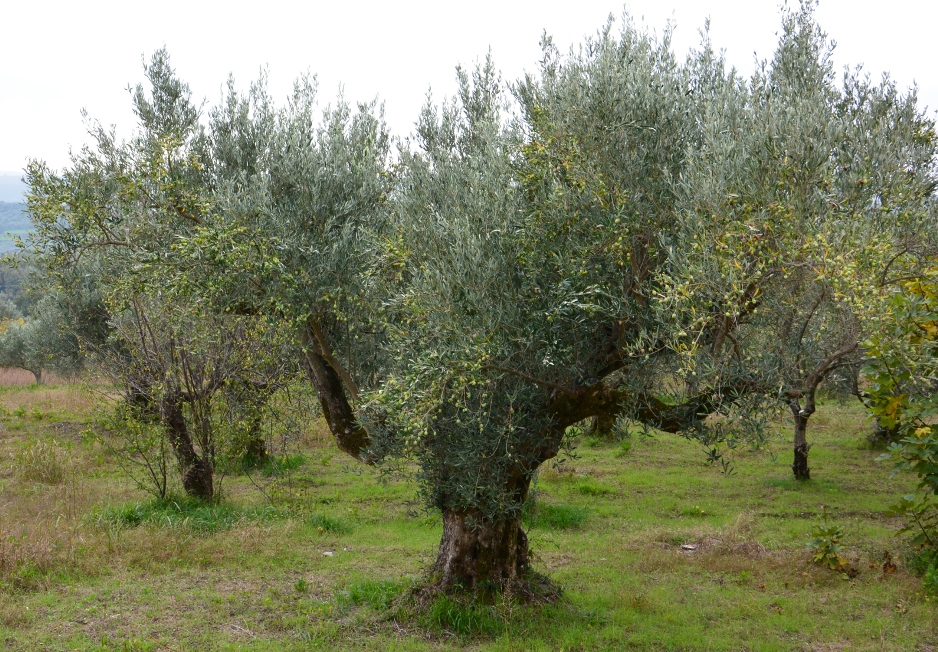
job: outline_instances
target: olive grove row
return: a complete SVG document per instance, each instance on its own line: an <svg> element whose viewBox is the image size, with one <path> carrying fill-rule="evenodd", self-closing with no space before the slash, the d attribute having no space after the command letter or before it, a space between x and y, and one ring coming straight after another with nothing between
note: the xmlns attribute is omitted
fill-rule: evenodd
<svg viewBox="0 0 938 652"><path fill-rule="evenodd" d="M458 72L459 94L441 103L427 102L407 140L389 134L378 103L350 106L341 98L320 109L315 78L301 77L283 105L270 97L263 77L243 91L231 80L222 102L201 113L164 51L156 51L132 97L138 125L128 140L99 125L65 170L55 171L36 160L26 170L34 232L24 244L44 296L45 320L64 359L81 357L112 378L124 397L117 409L139 464L165 492L167 468L151 451L170 451L186 492L211 499L214 472L225 449L264 456L263 414L285 408L279 393L297 383L311 383L339 449L387 472L413 472L426 504L441 511L445 527L435 568L439 585L476 589L522 582L528 570L528 543L520 518L535 472L572 442L575 424L590 420L598 430L644 427L696 437L710 446L761 435L782 410L793 417L794 475L808 479L809 425L820 387L861 397L895 430L899 384L862 379L861 367L908 333L896 317L910 286L934 274L936 248L936 134L913 91L904 93L888 79L873 81L856 68L838 74L830 60L832 46L807 5L784 13L776 53L747 79L729 67L707 37L683 60L673 54L667 30L658 38L625 19L619 30L611 23L567 55L546 39L536 72L504 84L491 61Z"/></svg>

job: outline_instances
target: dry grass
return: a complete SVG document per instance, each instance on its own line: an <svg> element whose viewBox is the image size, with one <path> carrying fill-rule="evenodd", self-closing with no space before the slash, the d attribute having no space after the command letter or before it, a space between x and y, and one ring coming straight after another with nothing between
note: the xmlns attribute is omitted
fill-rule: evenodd
<svg viewBox="0 0 938 652"><path fill-rule="evenodd" d="M17 599L0 592L0 624L11 629L16 629L25 627L32 621L32 615Z"/></svg>
<svg viewBox="0 0 938 652"><path fill-rule="evenodd" d="M44 387L12 388L0 393L0 405L8 411L21 410L31 413L35 410L43 412L65 412L75 414L90 414L99 398L83 387L78 385Z"/></svg>
<svg viewBox="0 0 938 652"><path fill-rule="evenodd" d="M96 560L87 554L92 537L83 521L89 506L89 494L74 474L69 474L59 486L35 485L22 481L18 485L3 492L2 499L4 503L0 508L0 579L18 588L36 588L49 583L49 573L59 570L85 570L93 567Z"/></svg>
<svg viewBox="0 0 938 652"><path fill-rule="evenodd" d="M88 462L69 440L81 429L94 407L94 397L81 386L8 386L0 388L0 404L4 417L0 432L0 583L19 588L44 587L57 572L82 572L100 567L102 560L96 550L104 548L98 535L86 523L86 515L101 498L102 485L87 481ZM16 609L11 612L0 602L0 622L18 622ZM12 369L0 370L3 382L10 382Z"/></svg>
<svg viewBox="0 0 938 652"><path fill-rule="evenodd" d="M519 610L512 640L455 635L339 599L354 585L418 577L433 561L440 522L415 511L412 484L385 482L346 466L321 420L311 420L290 444L305 460L290 476L232 475L224 479L224 503L242 515L268 504L253 482L267 489L281 514L270 519L247 517L211 533L186 525L150 521L137 525L106 514L149 500L117 471L114 458L93 441L63 427L87 429L97 393L81 388L32 386L0 388L0 403L10 411L0 416L0 649L142 649L222 649L277 649L514 650L529 649L836 650L846 643L856 650L928 650L914 641L938 641L933 605L922 601L918 580L903 567L893 521L884 520L885 503L906 488L872 460L879 453L861 447L862 414L831 405L830 427L837 433L812 432L815 481L790 483L785 459L775 463L764 452L738 453L739 475L730 478L705 465L698 446L669 436L637 441L630 455L618 456L615 446L586 444L560 468L544 467L537 486L542 504L585 511L587 518L576 527L537 526L529 529L536 568L567 587L566 602L537 610ZM864 572L851 582L812 564L804 546L822 501L850 531L850 561ZM33 481L10 465L15 455L41 442L68 450L75 472L57 486ZM901 566L895 573L883 574L876 555L888 546ZM348 530L324 531L311 516L333 518L349 525ZM53 404L71 406L66 415L54 411ZM39 419L31 414L33 408L49 412Z"/></svg>
<svg viewBox="0 0 938 652"><path fill-rule="evenodd" d="M30 372L26 370L17 368L8 368L0 367L0 387L10 387L27 386L35 384L35 376ZM43 372L42 377L42 382L46 384L57 385L66 383L69 379L50 372Z"/></svg>
<svg viewBox="0 0 938 652"><path fill-rule="evenodd" d="M67 478L72 468L72 460L68 452L55 441L47 442L39 440L29 444L13 456L13 474L21 480L55 485L63 483Z"/></svg>

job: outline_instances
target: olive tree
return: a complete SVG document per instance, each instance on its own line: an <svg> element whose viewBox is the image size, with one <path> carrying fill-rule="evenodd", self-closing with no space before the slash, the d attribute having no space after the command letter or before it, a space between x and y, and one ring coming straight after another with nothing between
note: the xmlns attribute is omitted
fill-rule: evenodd
<svg viewBox="0 0 938 652"><path fill-rule="evenodd" d="M35 228L26 245L49 291L71 299L71 306L95 306L98 329L78 329L99 365L118 380L127 403L160 422L176 456L185 491L197 497L212 498L217 439L212 417L219 395L232 399L245 396L244 387L253 387L250 403L257 404L288 370L268 357L279 355L284 347L266 329L215 309L190 290L205 281L188 273L193 266L179 247L189 238L211 228L216 217L212 184L207 165L212 155L188 86L175 75L165 50L159 50L144 68L150 87L137 86L132 96L139 127L128 140L119 140L115 132L94 124L90 130L95 143L74 155L71 166L57 174L39 161L30 164L27 174L31 189L27 202ZM246 447L259 454L263 449L263 442L247 442ZM62 315L80 322L79 310ZM92 289L84 286L82 278L92 278ZM84 290L90 301L77 301ZM188 277L188 284L173 282Z"/></svg>
<svg viewBox="0 0 938 652"><path fill-rule="evenodd" d="M147 469L146 480L156 480L157 496L165 497L167 484L164 475L154 476L153 468L165 469L163 441L167 441L177 461L182 488L191 496L211 500L216 496L216 471L229 469L247 453L262 458L266 452L263 435L259 428L261 414L270 395L290 381L292 369L269 322L253 317L201 314L190 308L164 304L157 299L136 297L121 309L113 311L111 346L94 351L93 359L102 374L111 378L127 397L108 443L129 465ZM139 445L147 423L160 424L165 435L146 447ZM152 486L152 482L140 481L141 486Z"/></svg>
<svg viewBox="0 0 938 652"><path fill-rule="evenodd" d="M524 117L516 120L490 60L472 73L459 72L459 96L439 108L429 103L420 116L413 149L403 152L401 178L393 198L393 225L402 236L388 242L381 268L403 268L400 287L387 309L389 346L395 353L385 381L366 403L362 420L369 429L372 453L382 462L414 458L427 502L442 511L444 530L435 567L440 585L482 590L522 583L528 570L528 542L519 520L535 471L566 445L568 427L589 417L625 413L633 419L672 433L694 427L744 389L746 378L721 378L721 387L673 385L678 365L669 346L672 323L658 318L656 290L674 229L678 179L703 118L696 107L713 85L726 83L722 63L708 51L697 54L685 67L672 56L667 35L659 41L626 22L619 36L608 26L579 53L563 59L547 41L541 69L514 89Z"/></svg>
<svg viewBox="0 0 938 652"><path fill-rule="evenodd" d="M43 368L48 368L48 361L42 347L42 324L35 320L5 320L0 327L0 366L21 369L31 372L34 376L36 384L41 384Z"/></svg>
<svg viewBox="0 0 938 652"><path fill-rule="evenodd" d="M368 274L376 242L380 241L385 204L390 191L389 138L383 119L373 103L353 108L339 98L334 106L318 108L316 80L301 76L285 106L278 108L268 95L263 77L242 95L231 81L224 102L211 111L207 135L210 151L205 168L214 203L215 218L212 224L180 238L177 249L188 262L172 271L175 286L188 288L222 310L235 313L263 315L278 320L295 335L309 378L316 391L324 415L340 449L358 459L367 459L368 435L357 421L355 411L363 392L376 384L381 373L383 330L377 316L381 305Z"/></svg>
<svg viewBox="0 0 938 652"><path fill-rule="evenodd" d="M691 370L737 366L752 373L761 391L787 405L794 423L794 476L809 479L807 428L821 383L839 374L856 376L860 344L881 316L880 296L896 270L913 268L935 241L935 224L928 218L927 203L935 185L933 125L916 106L915 93L902 95L889 80L874 85L858 71L847 71L839 88L830 61L832 45L813 19L812 5L785 14L775 58L761 67L744 91L714 115L703 131L699 148L690 155L682 186L681 211L684 239L676 244L674 258L681 261L670 270L665 305L688 323L682 340Z"/></svg>
<svg viewBox="0 0 938 652"><path fill-rule="evenodd" d="M29 371L34 375L37 385L43 382L43 371L47 370L68 375L75 374L83 369L83 356L76 332L83 328L89 329L88 320L94 321L94 317L86 310L73 313L66 310L66 303L60 293L47 293L37 301L29 304L29 314L24 318L10 301L0 308L4 314L0 319L0 366L19 368ZM69 324L73 317L79 323Z"/></svg>

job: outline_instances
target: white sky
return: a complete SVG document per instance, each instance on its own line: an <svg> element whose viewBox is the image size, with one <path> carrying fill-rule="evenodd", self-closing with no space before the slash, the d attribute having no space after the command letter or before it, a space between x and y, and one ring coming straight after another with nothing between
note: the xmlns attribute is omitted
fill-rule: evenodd
<svg viewBox="0 0 938 652"><path fill-rule="evenodd" d="M178 74L191 85L195 97L215 104L230 71L243 89L267 64L274 97L285 98L296 75L306 70L319 75L321 102L332 101L342 83L348 100L382 99L392 131L401 136L408 134L430 87L437 99L454 92L454 66L474 63L490 49L505 79L514 79L536 66L540 34L546 29L563 51L602 26L610 12L619 18L624 7L615 0L549 1L477 0L459 3L439 1L284 2L280 0L253 3L164 0L153 2L2 0L0 10L0 171L17 175L29 158L43 159L56 168L68 164L68 150L87 141L80 110L126 133L133 123L126 86L142 80L141 57L166 44ZM816 17L837 44L836 65L863 63L875 79L886 69L905 88L917 81L922 103L938 109L938 74L934 46L938 15L938 3L933 0L822 0ZM780 23L779 0L633 0L625 7L659 32L669 18L676 20L675 49L682 53L699 40L697 31L710 16L712 42L745 74L752 72L755 51L761 60L772 56Z"/></svg>

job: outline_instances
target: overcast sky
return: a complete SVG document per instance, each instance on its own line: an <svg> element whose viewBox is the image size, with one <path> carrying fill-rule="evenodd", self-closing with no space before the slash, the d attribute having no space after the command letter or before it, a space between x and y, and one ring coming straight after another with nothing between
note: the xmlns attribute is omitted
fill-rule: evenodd
<svg viewBox="0 0 938 652"><path fill-rule="evenodd" d="M0 8L0 172L18 174L29 158L42 158L56 168L67 164L69 149L87 141L80 110L126 133L133 123L126 86L142 80L141 57L166 44L179 75L190 84L196 98L215 103L230 71L243 87L256 77L261 66L269 66L271 91L278 100L286 96L296 75L307 70L318 75L321 101L331 102L342 83L347 100L382 99L393 132L407 135L430 88L437 99L454 92L454 67L483 58L489 47L505 79L514 79L533 67L539 56L539 38L545 30L564 51L601 27L610 14L619 17L624 7L659 33L669 19L676 22L674 48L682 54L699 39L698 31L710 16L712 40L743 73L751 74L754 58L771 58L780 24L779 0L634 0L624 6L612 0L427 2L282 2L278 0L251 3L163 0L151 3L93 0L58 2L7 0ZM876 79L886 70L904 87L917 81L922 103L938 109L938 59L935 55L938 3L933 0L822 0L816 17L838 45L834 55L837 66L862 64Z"/></svg>

